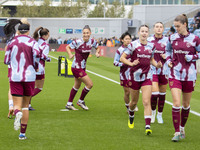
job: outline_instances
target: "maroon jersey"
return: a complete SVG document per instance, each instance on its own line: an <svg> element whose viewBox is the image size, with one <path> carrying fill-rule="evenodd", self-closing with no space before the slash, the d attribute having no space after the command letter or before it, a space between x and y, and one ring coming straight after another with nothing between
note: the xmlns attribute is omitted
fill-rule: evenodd
<svg viewBox="0 0 200 150"><path fill-rule="evenodd" d="M70 44L70 48L73 49L75 49L75 54L74 59L72 64L72 68L83 69L87 68L86 67L86 62L89 55L91 51L92 47L97 48L98 46L98 42L97 44L96 40L90 38L88 42L86 42L82 39L75 40Z"/></svg>
<svg viewBox="0 0 200 150"><path fill-rule="evenodd" d="M168 38L163 36L161 38L157 38L154 36L151 37L150 38L149 36L148 41L151 42L155 44L154 57L155 61L157 62L161 61L161 62L163 66L162 68L156 68L155 66L151 65L151 68L153 72L153 74L160 75L168 75L169 71L169 69L165 59L162 58L161 54L165 54L165 50L168 40Z"/></svg>
<svg viewBox="0 0 200 150"><path fill-rule="evenodd" d="M24 35L19 35L21 36L17 36L8 44L7 49L5 55L4 63L8 65L10 65L11 69L10 77L10 81L17 82L30 82L35 81L36 75L35 67L38 66L38 62L37 61L36 63L36 58L39 58L40 50L39 52L38 44L35 40L28 36Z"/></svg>
<svg viewBox="0 0 200 150"><path fill-rule="evenodd" d="M191 55L196 55L197 52L200 52L200 39L196 36L195 35L190 33L187 36L179 35L177 32L169 37L169 41L167 45L166 50L167 63L172 62L173 66L170 70L169 78L172 78L177 80L186 81L195 81L196 79L197 72L196 67L196 62L194 61L189 61L191 62L186 61L185 57Z"/></svg>
<svg viewBox="0 0 200 150"><path fill-rule="evenodd" d="M138 65L131 67L130 68L130 73L129 80L133 80L138 82L145 81L147 79L151 79L152 77L152 75L150 67L150 61L153 56L153 52L155 48L155 46L154 44L149 42L145 45L141 44L139 40L136 40L132 42L128 45L128 47L125 51L125 53L131 57L131 62L132 62L138 58L140 63Z"/></svg>
<svg viewBox="0 0 200 150"><path fill-rule="evenodd" d="M123 45L117 49L114 60L114 64L115 66L119 66L120 68L120 80L128 80L130 67L128 65L124 64L121 62L120 63L120 58L123 53L127 47L126 47ZM126 59L129 59L130 58L129 54Z"/></svg>

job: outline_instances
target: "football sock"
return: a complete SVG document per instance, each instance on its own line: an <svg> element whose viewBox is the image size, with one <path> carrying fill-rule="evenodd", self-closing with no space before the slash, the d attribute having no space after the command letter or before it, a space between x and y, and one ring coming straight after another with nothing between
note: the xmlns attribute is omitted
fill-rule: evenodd
<svg viewBox="0 0 200 150"><path fill-rule="evenodd" d="M157 101L159 94L159 92L152 92L151 101L151 106L152 110L156 110Z"/></svg>
<svg viewBox="0 0 200 150"><path fill-rule="evenodd" d="M173 123L175 130L175 132L180 132L179 125L180 127L180 108L178 107L172 106L172 115Z"/></svg>
<svg viewBox="0 0 200 150"><path fill-rule="evenodd" d="M14 111L15 117L17 113L21 111L17 109L15 109Z"/></svg>
<svg viewBox="0 0 200 150"><path fill-rule="evenodd" d="M128 110L129 108L129 104L126 104L125 102L125 106Z"/></svg>
<svg viewBox="0 0 200 150"><path fill-rule="evenodd" d="M80 98L80 100L84 100L85 96L87 95L90 90L91 89L89 89L85 86L82 91Z"/></svg>
<svg viewBox="0 0 200 150"><path fill-rule="evenodd" d="M78 90L79 89L77 89L73 87L71 90L68 102L73 102L73 100Z"/></svg>
<svg viewBox="0 0 200 150"><path fill-rule="evenodd" d="M145 120L145 129L150 129L151 117L152 116L144 116Z"/></svg>
<svg viewBox="0 0 200 150"><path fill-rule="evenodd" d="M132 124L134 120L134 110L131 110L129 107L129 112L130 124Z"/></svg>
<svg viewBox="0 0 200 150"><path fill-rule="evenodd" d="M25 134L27 126L27 124L21 124L21 128L20 133Z"/></svg>
<svg viewBox="0 0 200 150"><path fill-rule="evenodd" d="M158 112L163 112L164 105L165 103L165 99L166 93L161 93L159 94L158 107Z"/></svg>
<svg viewBox="0 0 200 150"><path fill-rule="evenodd" d="M187 121L189 114L190 110L190 106L187 108L182 107L181 114L181 126L184 127Z"/></svg>

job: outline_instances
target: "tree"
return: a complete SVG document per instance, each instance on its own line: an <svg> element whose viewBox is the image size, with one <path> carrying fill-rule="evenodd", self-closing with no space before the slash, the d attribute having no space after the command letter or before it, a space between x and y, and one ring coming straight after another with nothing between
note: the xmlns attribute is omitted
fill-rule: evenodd
<svg viewBox="0 0 200 150"><path fill-rule="evenodd" d="M11 9L5 8L4 9L1 5L0 9L0 13L1 11L0 17L10 17L10 12L9 14L10 10Z"/></svg>
<svg viewBox="0 0 200 150"><path fill-rule="evenodd" d="M89 18L99 17L103 18L104 16L104 5L102 3L98 3L95 7L93 11L89 12L88 17Z"/></svg>
<svg viewBox="0 0 200 150"><path fill-rule="evenodd" d="M44 0L43 4L40 6L36 6L34 3L34 1L32 1L31 5L28 5L26 1L22 3L24 4L20 6L17 6L17 13L14 15L17 17L81 17L86 14L84 12L86 9L87 11L88 3L86 2L81 2L81 0L78 0L73 6L72 1L66 0L62 0L61 5L56 7L52 6L51 5L51 0Z"/></svg>
<svg viewBox="0 0 200 150"><path fill-rule="evenodd" d="M111 8L110 7L106 13L106 16L112 18L123 18L125 15L125 9L124 4L121 5L118 1L114 1L116 2L113 2Z"/></svg>
<svg viewBox="0 0 200 150"><path fill-rule="evenodd" d="M131 19L133 18L133 7L132 5L131 9L128 14L128 18Z"/></svg>

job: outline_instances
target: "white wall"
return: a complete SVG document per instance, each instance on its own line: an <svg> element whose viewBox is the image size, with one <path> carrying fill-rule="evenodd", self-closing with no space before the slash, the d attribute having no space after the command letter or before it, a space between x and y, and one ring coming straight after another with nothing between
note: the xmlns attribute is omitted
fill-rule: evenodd
<svg viewBox="0 0 200 150"><path fill-rule="evenodd" d="M185 13L186 14L187 14L198 9L200 10L200 5L135 5L133 11L133 18L136 19L141 20L142 25L143 24L148 24L151 28L155 22L160 21L164 23L168 22L174 19L177 15Z"/></svg>

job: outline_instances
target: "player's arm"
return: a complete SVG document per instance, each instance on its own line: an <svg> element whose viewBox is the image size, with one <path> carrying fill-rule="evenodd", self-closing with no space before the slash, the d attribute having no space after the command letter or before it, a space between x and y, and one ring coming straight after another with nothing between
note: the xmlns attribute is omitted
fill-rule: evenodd
<svg viewBox="0 0 200 150"><path fill-rule="evenodd" d="M132 62L127 59L127 54L124 52L120 58L120 61L125 64L129 66L137 66L135 65L139 64L139 59L137 59Z"/></svg>
<svg viewBox="0 0 200 150"><path fill-rule="evenodd" d="M71 53L71 49L70 44L66 46L66 50L68 54L70 59L71 59L75 56Z"/></svg>
<svg viewBox="0 0 200 150"><path fill-rule="evenodd" d="M99 45L96 49L96 53L95 54L98 59L100 56L100 49Z"/></svg>
<svg viewBox="0 0 200 150"><path fill-rule="evenodd" d="M166 50L165 48L166 52L165 57L166 55L166 62L167 64L171 69L172 65L171 59L172 53L172 48L170 40L169 39L166 46ZM170 38L170 37L169 36L169 38Z"/></svg>
<svg viewBox="0 0 200 150"><path fill-rule="evenodd" d="M32 49L33 55L33 61L34 67L37 73L38 70L39 62L41 55L40 57L40 52L39 47L37 42L35 42Z"/></svg>
<svg viewBox="0 0 200 150"><path fill-rule="evenodd" d="M12 49L9 44L7 47L6 45L6 50L4 60L4 64L9 65L10 65L11 53L11 49Z"/></svg>
<svg viewBox="0 0 200 150"><path fill-rule="evenodd" d="M161 68L162 66L161 60L160 62L159 60L158 64L152 56L151 60L151 64L157 68Z"/></svg>
<svg viewBox="0 0 200 150"><path fill-rule="evenodd" d="M49 62L52 60L50 59L52 58L48 57L49 51L49 45L47 45L44 47L44 51L43 49L41 59L45 60Z"/></svg>
<svg viewBox="0 0 200 150"><path fill-rule="evenodd" d="M118 50L117 50L115 54L113 65L114 63L114 66L119 66L120 67L124 64L120 62L120 54Z"/></svg>
<svg viewBox="0 0 200 150"><path fill-rule="evenodd" d="M198 38L196 38L196 44L195 48L197 53L193 55L185 55L185 58L187 62L195 61L199 59L200 59L200 39Z"/></svg>

